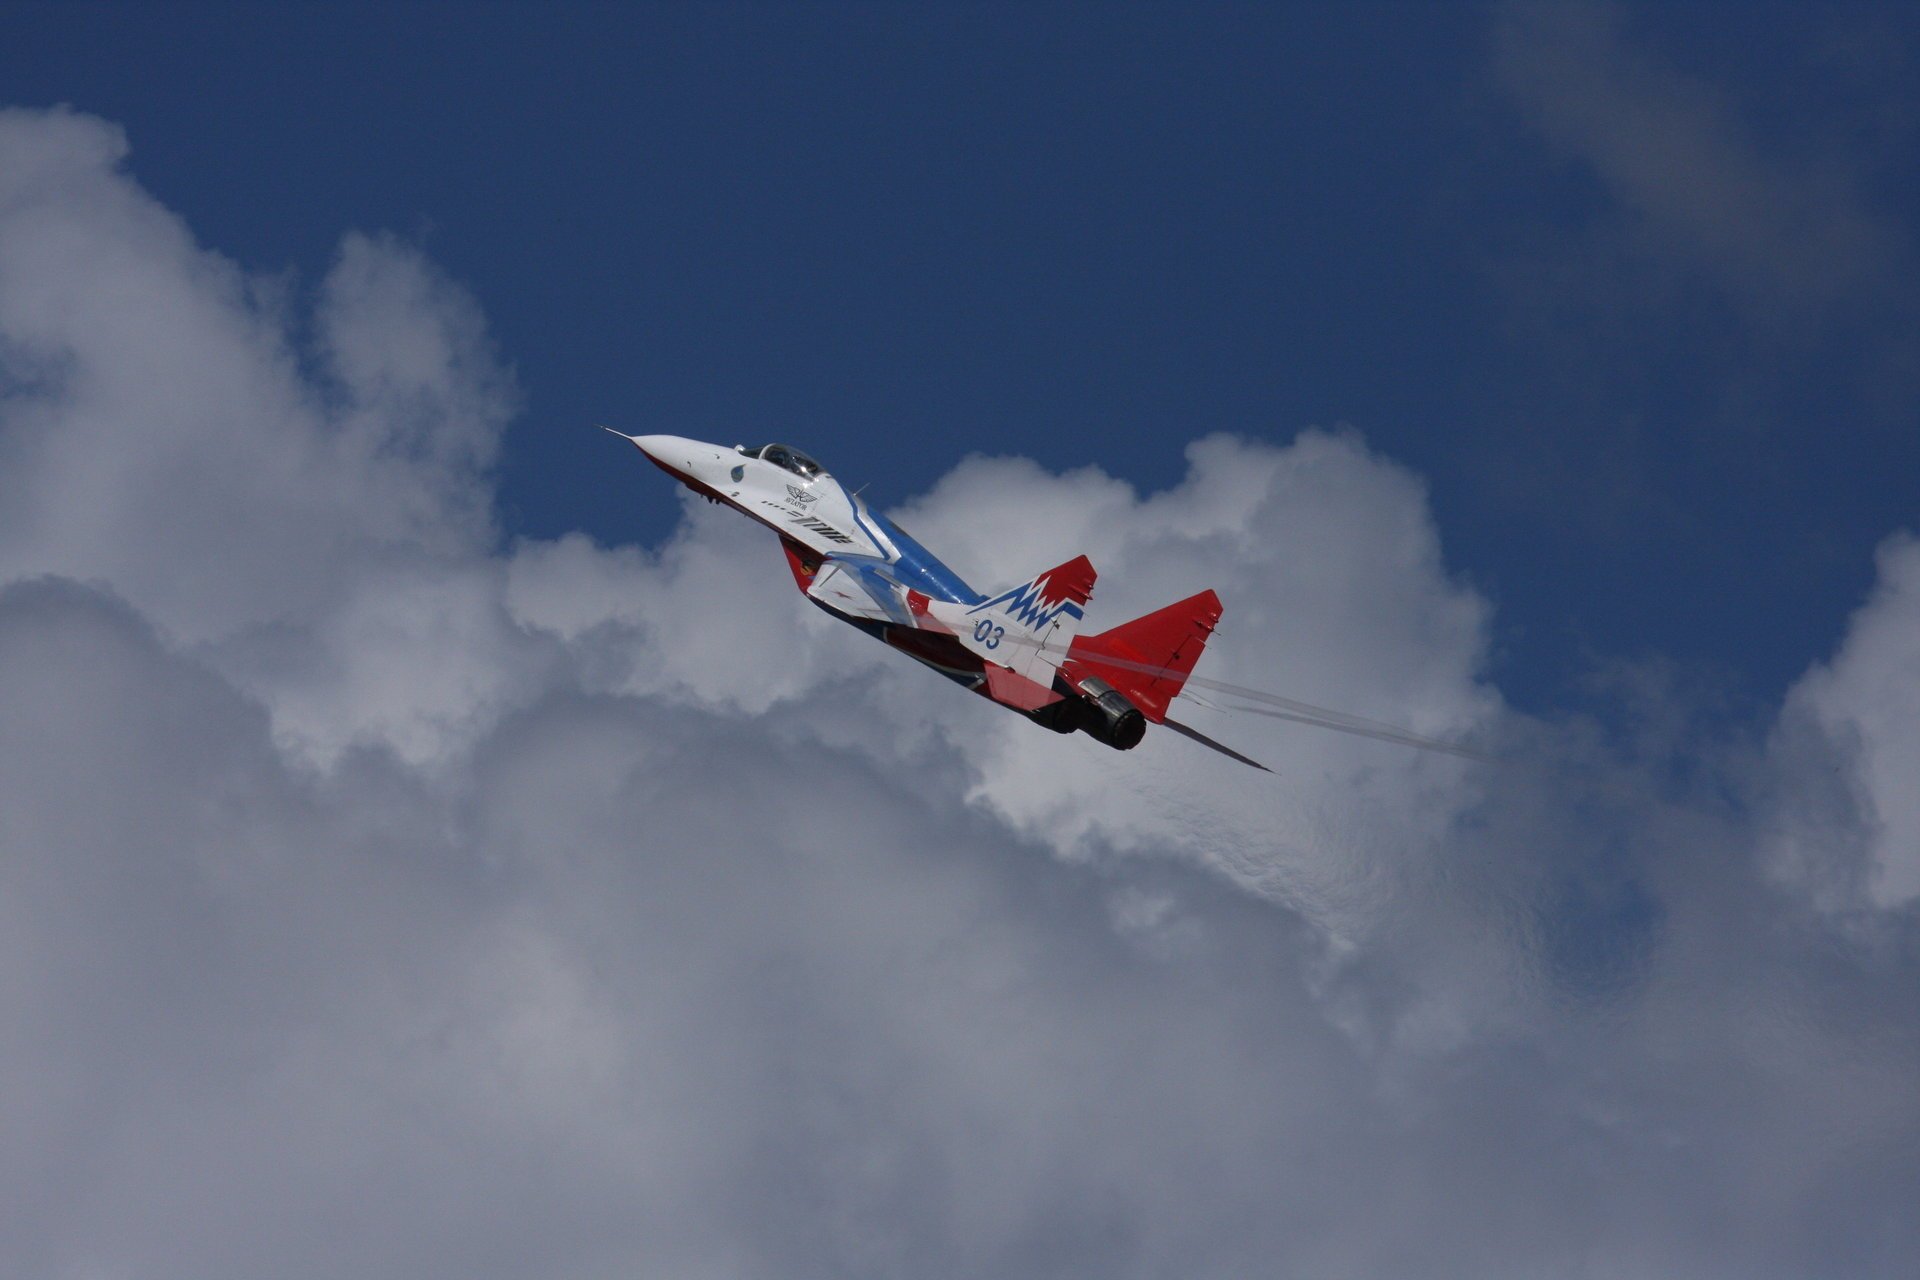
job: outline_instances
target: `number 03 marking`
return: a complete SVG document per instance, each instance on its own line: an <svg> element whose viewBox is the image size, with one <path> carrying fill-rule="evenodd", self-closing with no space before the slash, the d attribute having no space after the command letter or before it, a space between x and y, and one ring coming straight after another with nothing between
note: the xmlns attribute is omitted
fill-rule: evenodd
<svg viewBox="0 0 1920 1280"><path fill-rule="evenodd" d="M993 623L986 619L981 619L976 625L973 633L977 642L987 649L996 649L1004 636L1004 627Z"/></svg>

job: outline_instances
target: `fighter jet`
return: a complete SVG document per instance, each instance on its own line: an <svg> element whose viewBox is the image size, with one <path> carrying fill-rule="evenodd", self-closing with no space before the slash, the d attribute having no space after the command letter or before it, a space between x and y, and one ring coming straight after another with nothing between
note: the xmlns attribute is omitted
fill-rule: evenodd
<svg viewBox="0 0 1920 1280"><path fill-rule="evenodd" d="M671 435L628 436L609 427L670 476L713 502L724 504L776 532L797 586L814 604L961 685L1060 734L1082 732L1115 750L1137 747L1151 725L1164 726L1256 769L1265 767L1168 716L1222 615L1221 601L1210 589L1094 635L1080 632L1097 574L1084 554L993 594L980 592L806 454L785 444L727 447Z"/></svg>

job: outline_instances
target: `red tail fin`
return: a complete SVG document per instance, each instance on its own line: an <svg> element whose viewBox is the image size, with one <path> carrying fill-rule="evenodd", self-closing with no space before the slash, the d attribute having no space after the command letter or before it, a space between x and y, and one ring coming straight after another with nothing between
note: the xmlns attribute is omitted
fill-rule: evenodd
<svg viewBox="0 0 1920 1280"><path fill-rule="evenodd" d="M1223 606L1214 591L1208 590L1099 634L1075 638L1069 653L1069 664L1098 677L1120 691L1153 723L1162 723L1172 699L1180 692L1221 616Z"/></svg>

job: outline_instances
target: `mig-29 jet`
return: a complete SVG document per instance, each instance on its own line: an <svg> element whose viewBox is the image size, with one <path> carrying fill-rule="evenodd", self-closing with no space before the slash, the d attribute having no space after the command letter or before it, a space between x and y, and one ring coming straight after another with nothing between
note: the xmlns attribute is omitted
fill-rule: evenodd
<svg viewBox="0 0 1920 1280"><path fill-rule="evenodd" d="M1163 725L1254 768L1266 768L1168 716L1168 707L1186 683L1223 611L1211 589L1094 635L1079 630L1095 584L1095 570L1084 554L992 596L978 591L804 453L782 444L729 448L671 435L630 436L604 428L634 444L657 466L710 501L725 504L771 528L779 536L797 586L813 603L962 685L1063 735L1079 731L1121 751L1138 745L1150 724Z"/></svg>

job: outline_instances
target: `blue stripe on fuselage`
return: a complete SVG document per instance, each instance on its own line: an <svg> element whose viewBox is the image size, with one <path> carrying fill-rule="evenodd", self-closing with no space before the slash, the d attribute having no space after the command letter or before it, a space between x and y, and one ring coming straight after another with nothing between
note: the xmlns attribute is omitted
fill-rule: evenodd
<svg viewBox="0 0 1920 1280"><path fill-rule="evenodd" d="M834 480L848 500L856 526L876 547L884 545L868 525L869 520L883 531L898 553L885 563L886 574L905 586L937 600L972 605L987 599L918 542L879 512L872 510L842 484ZM866 558L842 555L834 557L851 563ZM871 592L872 584L867 572L862 572L863 583Z"/></svg>
<svg viewBox="0 0 1920 1280"><path fill-rule="evenodd" d="M880 513L869 510L868 516L883 529L898 550L898 558L889 566L903 583L934 599L972 605L986 599L924 547Z"/></svg>

